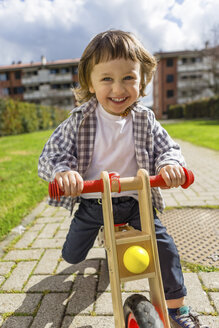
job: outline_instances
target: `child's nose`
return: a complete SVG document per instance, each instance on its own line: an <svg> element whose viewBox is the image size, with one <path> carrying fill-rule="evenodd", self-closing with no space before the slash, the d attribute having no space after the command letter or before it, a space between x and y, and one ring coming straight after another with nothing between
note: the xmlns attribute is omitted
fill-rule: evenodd
<svg viewBox="0 0 219 328"><path fill-rule="evenodd" d="M124 90L124 85L120 82L115 82L113 85L113 92L116 94L121 94Z"/></svg>

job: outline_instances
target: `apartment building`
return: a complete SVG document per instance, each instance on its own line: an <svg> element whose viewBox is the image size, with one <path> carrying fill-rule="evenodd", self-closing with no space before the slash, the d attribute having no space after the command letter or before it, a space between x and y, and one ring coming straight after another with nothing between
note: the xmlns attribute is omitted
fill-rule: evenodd
<svg viewBox="0 0 219 328"><path fill-rule="evenodd" d="M214 96L217 88L215 84L219 85L219 46L214 48L206 48L202 50L169 52L159 52L154 54L158 61L158 67L153 82L153 109L158 119L165 118L167 112L170 105L184 103L202 98Z"/></svg>
<svg viewBox="0 0 219 328"><path fill-rule="evenodd" d="M7 66L0 66L0 97L6 97L8 96L14 99L46 105L57 106L57 107L69 109L73 107L75 100L73 95L72 88L78 85L78 67L79 59L75 59L59 60L47 62L46 58L43 55L40 62L33 62L26 64L22 64L21 62L13 63Z"/></svg>

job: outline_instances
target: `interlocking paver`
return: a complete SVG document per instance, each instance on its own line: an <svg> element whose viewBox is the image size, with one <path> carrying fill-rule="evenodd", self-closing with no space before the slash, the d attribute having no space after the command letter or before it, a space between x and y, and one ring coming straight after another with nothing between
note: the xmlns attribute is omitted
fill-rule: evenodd
<svg viewBox="0 0 219 328"><path fill-rule="evenodd" d="M47 249L38 264L34 272L34 274L52 274L56 267L58 263L58 261L61 255L61 251L56 249Z"/></svg>
<svg viewBox="0 0 219 328"><path fill-rule="evenodd" d="M21 238L15 245L16 248L25 248L32 243L37 236L38 235L38 231L28 231L24 233L23 234Z"/></svg>
<svg viewBox="0 0 219 328"><path fill-rule="evenodd" d="M13 293L0 293L0 309L1 313L15 312L16 313L26 313L33 314L39 303L42 297L42 295L38 293L36 294L27 294L23 293L19 294Z"/></svg>
<svg viewBox="0 0 219 328"><path fill-rule="evenodd" d="M199 274L205 286L206 287L210 289L219 289L219 272L210 272L212 273L204 272L199 273Z"/></svg>
<svg viewBox="0 0 219 328"><path fill-rule="evenodd" d="M95 298L95 294L97 282L97 276L91 275L78 275L75 280L73 287L73 291L70 297L70 299L67 307L66 314L72 314L70 315L79 314L77 313L89 314L93 309Z"/></svg>
<svg viewBox="0 0 219 328"><path fill-rule="evenodd" d="M0 275L5 275L10 272L11 269L15 263L16 262L0 262Z"/></svg>
<svg viewBox="0 0 219 328"><path fill-rule="evenodd" d="M210 292L209 294L211 299L212 299L216 308L217 312L219 312L219 292Z"/></svg>
<svg viewBox="0 0 219 328"><path fill-rule="evenodd" d="M2 328L28 328L30 327L30 323L33 321L33 317L29 316L23 316L25 317L17 316L12 316L8 318L3 325Z"/></svg>
<svg viewBox="0 0 219 328"><path fill-rule="evenodd" d="M38 223L40 224L36 223L28 230L31 231L38 231L42 230L42 229L45 225L45 223Z"/></svg>
<svg viewBox="0 0 219 328"><path fill-rule="evenodd" d="M86 328L90 327L89 328L93 327L98 328L115 328L113 316L86 316L84 315L82 316L79 315L74 317L70 316L65 316L61 328L77 328L81 327Z"/></svg>
<svg viewBox="0 0 219 328"><path fill-rule="evenodd" d="M51 217L54 216L57 211L58 210L54 207L52 207L48 206L41 214L41 216L49 218L47 217Z"/></svg>
<svg viewBox="0 0 219 328"><path fill-rule="evenodd" d="M66 238L66 236L68 232L68 230L58 230L55 235L56 238Z"/></svg>
<svg viewBox="0 0 219 328"><path fill-rule="evenodd" d="M69 217L70 213L69 215L69 211L63 208L58 208L55 214L56 217L60 217L58 216L65 217ZM75 210L77 206L78 208L78 205L76 205L75 208Z"/></svg>
<svg viewBox="0 0 219 328"><path fill-rule="evenodd" d="M50 217L44 216L46 217L39 217L36 221L37 224L41 224L56 223L62 223L63 219L62 217Z"/></svg>
<svg viewBox="0 0 219 328"><path fill-rule="evenodd" d="M101 267L99 279L97 291L100 292L109 291L111 290L110 286L108 270L107 262L104 258L104 260L101 260Z"/></svg>
<svg viewBox="0 0 219 328"><path fill-rule="evenodd" d="M188 296L186 296L186 304L190 305L195 311L200 312L208 313L215 312L213 308L210 304L210 302L205 291L203 290L197 274L191 273L184 273L185 284L187 288L188 294Z"/></svg>
<svg viewBox="0 0 219 328"><path fill-rule="evenodd" d="M203 316L201 317L203 324L204 324L211 328L218 328L219 326L219 316L215 317L216 316Z"/></svg>
<svg viewBox="0 0 219 328"><path fill-rule="evenodd" d="M42 254L44 250L43 249L31 250L27 249L29 250L13 250L8 252L4 258L4 260L35 260L39 259Z"/></svg>
<svg viewBox="0 0 219 328"><path fill-rule="evenodd" d="M1 290L8 290L21 291L23 287L24 284L28 278L37 262L35 261L28 262L24 261L26 262L20 262L18 263L16 268L15 268L10 276L6 281L1 288L3 289Z"/></svg>
<svg viewBox="0 0 219 328"><path fill-rule="evenodd" d="M126 282L125 281L124 286L123 290L126 291L133 291L131 292L137 291L135 292L142 291L149 291L149 283L148 279L141 279L139 280L132 281Z"/></svg>
<svg viewBox="0 0 219 328"><path fill-rule="evenodd" d="M65 218L64 220L60 225L60 229L63 230L68 230L72 220L72 218L68 217L69 218Z"/></svg>
<svg viewBox="0 0 219 328"><path fill-rule="evenodd" d="M56 271L57 274L82 274L86 275L91 274L95 274L98 272L99 266L99 260L95 260L91 259L92 260L85 260L78 264L75 264L73 265L66 262L64 260L60 262L58 267Z"/></svg>
<svg viewBox="0 0 219 328"><path fill-rule="evenodd" d="M52 238L54 235L56 231L59 226L59 223L51 223L47 224L39 235L38 237L41 238Z"/></svg>
<svg viewBox="0 0 219 328"><path fill-rule="evenodd" d="M2 276L0 276L0 286L5 280L6 279ZM2 287L1 288L2 290Z"/></svg>
<svg viewBox="0 0 219 328"><path fill-rule="evenodd" d="M27 292L42 292L46 291L55 292L67 292L71 289L74 278L75 279L73 275L69 276L63 275L32 275L27 283L27 284L24 289Z"/></svg>
<svg viewBox="0 0 219 328"><path fill-rule="evenodd" d="M61 248L63 246L65 239L60 238L44 239L37 238L32 245L32 248Z"/></svg>
<svg viewBox="0 0 219 328"><path fill-rule="evenodd" d="M94 258L104 259L106 257L105 254L105 249L103 248L92 248L88 253L86 259L96 259Z"/></svg>
<svg viewBox="0 0 219 328"><path fill-rule="evenodd" d="M65 293L52 293L44 296L44 297L41 304L36 316L34 319L33 323L30 328L37 328L48 327L59 328L61 324L63 315L65 308L65 302L69 294Z"/></svg>

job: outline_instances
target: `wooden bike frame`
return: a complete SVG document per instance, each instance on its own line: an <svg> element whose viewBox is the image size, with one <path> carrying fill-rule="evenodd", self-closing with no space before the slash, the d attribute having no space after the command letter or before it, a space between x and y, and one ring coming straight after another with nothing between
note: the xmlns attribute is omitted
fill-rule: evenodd
<svg viewBox="0 0 219 328"><path fill-rule="evenodd" d="M104 221L105 241L105 245L108 257L109 274L111 287L113 308L116 328L125 328L125 324L123 312L123 306L120 286L122 282L147 278L149 279L150 293L150 300L160 315L165 327L170 328L169 320L165 300L161 275L159 261L155 232L151 199L151 194L149 178L147 171L141 168L137 173L137 177L131 178L120 178L118 183L117 180L110 182L108 173L104 171L100 174L103 181L102 204ZM138 190L139 205L141 225L142 231L131 229L127 231L115 232L111 194L111 192L120 190L122 191L133 190ZM123 255L126 249L133 245L139 245L143 247L148 251L150 259L150 263L147 269L142 274L132 274L126 269L123 263Z"/></svg>

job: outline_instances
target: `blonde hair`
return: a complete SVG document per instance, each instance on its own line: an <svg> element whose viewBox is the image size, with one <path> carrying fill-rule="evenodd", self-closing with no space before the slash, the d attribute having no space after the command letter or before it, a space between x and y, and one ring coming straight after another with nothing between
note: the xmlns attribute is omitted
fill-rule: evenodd
<svg viewBox="0 0 219 328"><path fill-rule="evenodd" d="M90 93L89 88L91 84L90 78L93 67L99 63L120 58L129 59L140 62L141 66L141 81L140 96L145 96L145 89L147 85L151 80L156 67L156 60L143 46L136 38L133 34L119 30L110 30L98 34L93 38L85 49L80 60L78 68L79 82L79 87L74 89L76 100L79 104L81 104L89 100L94 94Z"/></svg>

